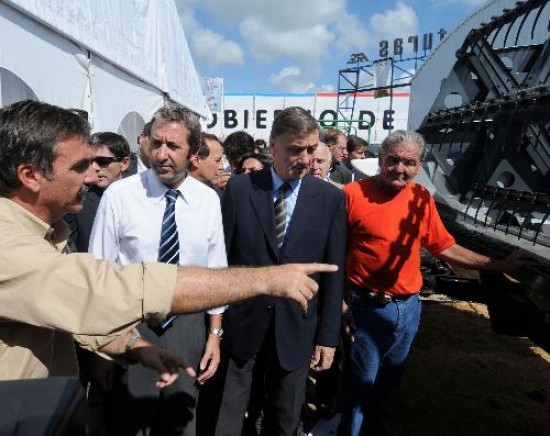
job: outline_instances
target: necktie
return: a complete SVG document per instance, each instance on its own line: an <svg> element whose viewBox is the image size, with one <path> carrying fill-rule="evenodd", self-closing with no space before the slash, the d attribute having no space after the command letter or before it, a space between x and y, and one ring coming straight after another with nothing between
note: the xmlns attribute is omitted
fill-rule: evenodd
<svg viewBox="0 0 550 436"><path fill-rule="evenodd" d="M179 242L178 231L175 218L175 206L178 195L178 190L169 189L165 194L166 200L166 207L164 213L160 239L158 261L164 263L177 264L179 261ZM171 327L176 317L175 315L169 315L167 319L160 324L160 332L163 332Z"/></svg>
<svg viewBox="0 0 550 436"><path fill-rule="evenodd" d="M166 193L166 206L163 218L159 249L158 262L177 264L179 260L179 245L178 232L175 217L175 205L178 194L178 190L169 189Z"/></svg>
<svg viewBox="0 0 550 436"><path fill-rule="evenodd" d="M277 191L277 197L274 204L275 214L275 222L276 236L277 246L279 250L280 250L284 242L286 228L287 206L287 202L285 196L290 186L285 182Z"/></svg>

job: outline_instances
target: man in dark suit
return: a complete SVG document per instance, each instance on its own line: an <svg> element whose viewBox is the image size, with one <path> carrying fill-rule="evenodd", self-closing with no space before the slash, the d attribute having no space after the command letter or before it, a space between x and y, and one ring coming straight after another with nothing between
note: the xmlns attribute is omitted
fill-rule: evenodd
<svg viewBox="0 0 550 436"><path fill-rule="evenodd" d="M98 180L96 184L90 186L84 201L82 210L75 214L67 214L64 219L71 229L70 240L71 247L74 251L87 253L91 232L102 194L109 185L122 178L130 164L130 146L124 137L112 132L99 132L91 135L89 144L94 150L94 158L92 163ZM104 418L110 420L110 389L115 369L113 362L102 358L91 352L78 347L76 348L81 381L88 389L88 400L91 412L91 434L106 434Z"/></svg>
<svg viewBox="0 0 550 436"><path fill-rule="evenodd" d="M112 132L99 132L91 135L89 145L93 147L95 156L93 163L98 179L97 184L90 187L83 204L83 209L77 214L68 214L64 218L71 230L70 241L74 249L78 252L88 252L88 246L92 227L102 194L107 187L112 183L122 178L129 167L130 163L130 148L128 143L124 137Z"/></svg>
<svg viewBox="0 0 550 436"><path fill-rule="evenodd" d="M223 218L229 264L263 266L297 262L326 262L342 266L345 256L346 224L344 195L339 189L308 174L311 155L319 142L319 126L313 117L302 108L290 107L279 113L273 123L270 140L274 157L273 167L231 179L223 200ZM263 434L295 435L305 394L305 382L309 368L319 371L330 368L339 339L342 298L344 280L342 267L335 275L313 276L320 286L319 295L304 313L298 305L278 299L258 297L229 307L224 318L224 338L222 345L228 359L226 376L216 434L240 436L244 417L248 405L253 370L256 365L262 365L265 388L264 421Z"/></svg>
<svg viewBox="0 0 550 436"><path fill-rule="evenodd" d="M347 153L347 138L344 132L337 130L331 129L323 135L322 142L326 144L329 148L332 156L332 162L329 176L330 180L344 185L350 183L352 180L352 172L346 167L344 163L348 156Z"/></svg>

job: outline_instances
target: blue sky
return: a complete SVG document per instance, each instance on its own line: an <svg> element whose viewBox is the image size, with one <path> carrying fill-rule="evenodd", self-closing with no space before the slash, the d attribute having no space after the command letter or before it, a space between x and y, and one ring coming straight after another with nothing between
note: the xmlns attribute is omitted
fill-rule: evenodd
<svg viewBox="0 0 550 436"><path fill-rule="evenodd" d="M439 41L438 31L441 27L449 32L483 4L486 0L400 0L396 1L344 0L175 0L192 56L201 78L224 77L226 93L245 92L276 92L289 93L338 91L338 70L346 67L352 53L364 52L371 61L379 58L379 41L389 40L392 47L395 38L403 38L406 43L408 36L418 35L421 42L423 33L433 33L434 44ZM410 45L404 44L404 56L412 53Z"/></svg>

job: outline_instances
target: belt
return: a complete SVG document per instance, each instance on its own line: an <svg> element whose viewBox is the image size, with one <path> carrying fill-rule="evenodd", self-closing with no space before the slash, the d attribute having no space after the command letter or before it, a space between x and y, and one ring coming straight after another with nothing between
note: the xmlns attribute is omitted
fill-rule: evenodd
<svg viewBox="0 0 550 436"><path fill-rule="evenodd" d="M370 290L353 285L352 284L352 288L359 290L358 294L366 298L367 299L377 303L377 304L384 305L394 302L404 301L411 297L411 296L415 294L401 296L391 295L386 293L382 291L376 291Z"/></svg>

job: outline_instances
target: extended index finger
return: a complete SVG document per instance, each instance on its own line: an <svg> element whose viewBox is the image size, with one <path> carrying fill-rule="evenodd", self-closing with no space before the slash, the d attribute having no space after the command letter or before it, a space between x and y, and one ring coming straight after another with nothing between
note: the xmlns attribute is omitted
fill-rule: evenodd
<svg viewBox="0 0 550 436"><path fill-rule="evenodd" d="M307 274L307 275L311 275L317 273L328 273L335 272L339 269L337 265L322 263L310 263L308 264L301 264L300 266L303 272Z"/></svg>

